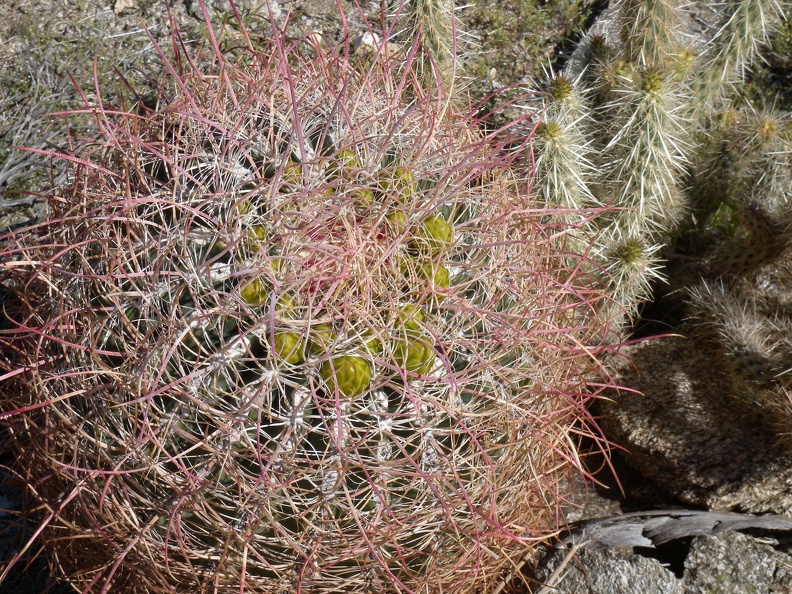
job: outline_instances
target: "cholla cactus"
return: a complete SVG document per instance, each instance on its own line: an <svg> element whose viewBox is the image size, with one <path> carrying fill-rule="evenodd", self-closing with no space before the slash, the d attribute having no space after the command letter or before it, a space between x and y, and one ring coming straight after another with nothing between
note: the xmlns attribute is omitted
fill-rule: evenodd
<svg viewBox="0 0 792 594"><path fill-rule="evenodd" d="M750 416L762 418L787 446L792 446L792 357L792 343L790 339L792 324L788 302L781 306L767 295L751 287L729 287L721 280L703 282L689 291L692 314L712 331L713 339L722 346L724 371L729 370L729 382L736 387L735 393L739 398L738 402Z"/></svg>
<svg viewBox="0 0 792 594"><path fill-rule="evenodd" d="M590 345L598 293L578 287L567 255L557 252L518 167L526 157L527 139L480 136L474 121L416 87L411 67L382 55L357 69L346 46L334 51L308 41L288 46L277 33L261 48L248 47L235 63L215 48L215 66L202 70L184 56L172 67L156 107L129 111L91 105L104 136L76 156L73 183L52 196L50 222L3 237L2 279L18 293L17 328L1 337L10 354L2 393L7 428L16 443L31 491L49 508L44 535L54 562L75 586L86 592L487 592L557 525L556 481L570 463L592 381L600 381Z"/></svg>
<svg viewBox="0 0 792 594"><path fill-rule="evenodd" d="M682 15L679 10L681 4L676 0L621 0L619 11L619 32L621 44L621 58L626 62L651 68L655 68L667 62L670 52L679 47L682 42L681 38L684 28Z"/></svg>
<svg viewBox="0 0 792 594"><path fill-rule="evenodd" d="M639 304L652 296L653 285L665 277L660 257L688 211L713 213L723 201L706 190L727 186L727 179L710 166L701 166L698 157L720 151L720 144L706 140L706 133L720 126L712 111L749 63L781 16L782 10L776 2L737 2L721 5L709 40L695 42L686 29L690 20L676 0L623 0L614 7L614 25L588 37L569 70L540 85L549 89L543 102L548 118L538 128L538 187L544 200L553 205L591 208L613 207L599 216L584 220L577 214L582 237L598 237L587 255L603 287L608 287L615 302L601 312L618 326L635 315ZM745 164L742 175L755 176L759 170L771 193L785 196L783 166L774 170L759 164ZM574 117L563 119L553 90L557 80L564 80L570 97L575 97ZM768 131L780 129L768 115L762 132L756 133L748 145L769 147ZM763 201L780 202L763 191ZM752 158L741 155L730 162L748 161ZM687 193L692 180L693 192Z"/></svg>
<svg viewBox="0 0 792 594"><path fill-rule="evenodd" d="M726 347L726 354L736 367L736 376L758 384L766 384L771 381L783 370L780 366L781 361L775 352L782 343L773 336L781 329L774 327L761 312L756 302L751 303L729 291L723 282L705 281L690 290L690 297L699 316L704 320L716 331Z"/></svg>
<svg viewBox="0 0 792 594"><path fill-rule="evenodd" d="M601 206L596 200L590 188L595 169L587 157L590 143L585 132L591 124L586 97L580 91L579 80L571 79L564 75L551 72L547 78L545 91L547 99L541 121L537 127L535 137L535 149L537 153L536 168L539 196L545 204L554 204L570 211L574 219L583 216L584 210Z"/></svg>
<svg viewBox="0 0 792 594"><path fill-rule="evenodd" d="M741 277L751 284L758 270L769 263L781 260L789 249L790 237L790 181L792 177L792 123L789 118L768 110L759 111L732 108L723 112L711 129L712 134L695 173L692 195L695 215L703 224L707 232L702 242L708 276Z"/></svg>
<svg viewBox="0 0 792 594"><path fill-rule="evenodd" d="M792 444L792 402L789 396L789 372L792 360L787 334L792 325L789 315L790 257L792 150L789 117L770 110L729 104L729 96L784 13L779 2L732 2L719 5L712 26L703 33L711 38L683 47L684 16L676 3L662 0L624 1L619 4L615 28L587 40L589 70L578 78L592 96L590 115L580 120L595 123L581 132L591 148L581 155L593 163L598 176L589 175L589 186L599 201L621 207L594 220L590 235L598 231L600 239L591 250L591 259L600 269L615 301L630 314L638 303L652 296L652 283L665 277L657 259L662 249L674 259L668 275L677 295L688 296L688 311L712 329L712 337L720 343L734 383L740 385L746 411L759 412ZM687 210L690 214L688 222L680 222Z"/></svg>
<svg viewBox="0 0 792 594"><path fill-rule="evenodd" d="M705 279L689 292L690 312L714 330L713 338L722 345L725 359L733 370L734 381L742 384L743 389L737 391L746 407L760 412L788 443L792 445L792 400L790 396L790 371L792 367L792 345L788 339L792 324L789 294L792 279L787 272L792 261L792 207L789 190L792 179L792 125L788 119L772 112L730 109L718 121L709 148L698 172L703 181L695 186L697 213L708 231L700 241L701 265L695 269ZM708 185L705 180L720 180Z"/></svg>
<svg viewBox="0 0 792 594"><path fill-rule="evenodd" d="M730 0L719 13L720 18L715 24L716 31L708 47L705 55L708 60L707 68L700 73L695 85L694 106L699 117L706 119L724 98L728 93L732 84L740 80L756 59L760 47L765 44L772 32L788 10L787 2L776 0Z"/></svg>
<svg viewBox="0 0 792 594"><path fill-rule="evenodd" d="M618 330L626 317L632 317L638 305L650 296L652 282L663 278L658 257L665 236L682 215L681 181L689 143L686 102L690 94L684 76L675 66L679 46L678 8L672 1L625 1L619 5L617 25L610 40L599 34L586 41L590 63L587 72L554 74L543 86L548 89L544 105L547 118L537 129L538 145L537 172L542 195L549 204L589 209L589 217L576 216L581 237L595 237L595 243L586 254L601 285L610 289L614 301L600 312L602 317ZM558 100L559 81L569 99ZM611 337L618 342L619 330Z"/></svg>
<svg viewBox="0 0 792 594"><path fill-rule="evenodd" d="M407 13L410 22L411 38L419 41L421 50L420 61L418 68L424 87L431 88L440 84L447 94L454 83L456 66L456 55L454 27L454 0L410 0L407 4Z"/></svg>

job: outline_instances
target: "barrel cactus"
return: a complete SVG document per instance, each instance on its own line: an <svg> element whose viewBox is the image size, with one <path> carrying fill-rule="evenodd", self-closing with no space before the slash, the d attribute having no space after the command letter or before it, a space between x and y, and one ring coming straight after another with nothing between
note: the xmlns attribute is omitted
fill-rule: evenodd
<svg viewBox="0 0 792 594"><path fill-rule="evenodd" d="M103 135L80 149L69 186L52 192L50 221L2 237L1 279L16 295L12 330L1 335L5 353L4 418L31 491L49 511L41 534L53 564L83 592L470 592L490 590L557 526L558 479L578 461L573 445L590 430L584 404L602 380L591 352L598 295L579 286L568 254L555 249L546 214L530 197L529 143L508 131L483 136L474 117L460 113L437 94L424 94L411 67L411 52L356 62L347 44L332 48L314 38L288 44L275 29L271 40L244 40L233 56L222 52L212 35L213 63L201 68L184 54L173 60L156 100L121 106L90 105Z"/></svg>

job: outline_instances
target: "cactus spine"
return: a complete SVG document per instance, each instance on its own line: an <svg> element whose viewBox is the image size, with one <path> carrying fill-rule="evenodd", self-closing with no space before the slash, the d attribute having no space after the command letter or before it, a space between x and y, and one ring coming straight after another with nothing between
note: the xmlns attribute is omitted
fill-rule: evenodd
<svg viewBox="0 0 792 594"><path fill-rule="evenodd" d="M567 254L557 251L518 167L527 157L527 141L519 136L482 136L474 118L425 94L406 65L383 54L358 67L347 46L331 49L310 39L288 46L275 28L272 40L233 59L215 48L215 64L204 71L184 57L170 65L157 109L102 111L104 136L77 161L72 184L52 195L52 221L5 237L1 272L18 291L20 330L2 339L21 359L5 362L14 380L1 389L9 432L17 444L31 490L56 512L44 534L54 561L77 588L133 592L470 592L487 590L555 527L557 480L570 459L592 382L602 382L588 345L597 330L588 314L599 295L583 299Z"/></svg>

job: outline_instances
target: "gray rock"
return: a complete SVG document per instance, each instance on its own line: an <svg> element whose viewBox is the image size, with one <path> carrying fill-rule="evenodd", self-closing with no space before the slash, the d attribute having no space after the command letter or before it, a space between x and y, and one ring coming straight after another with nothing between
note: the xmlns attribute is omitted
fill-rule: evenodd
<svg viewBox="0 0 792 594"><path fill-rule="evenodd" d="M580 551L578 556L568 563L560 580L551 591L556 594L685 594L681 584L672 572L665 568L656 560L629 553L613 550L591 551L585 549ZM567 552L561 549L552 554L547 564L537 572L537 578L541 581L547 581L555 569L563 562Z"/></svg>
<svg viewBox="0 0 792 594"><path fill-rule="evenodd" d="M760 543L755 539L736 532L727 532L714 536L698 536L693 541L685 565L683 585L687 594L739 594L743 593L770 594L789 594L792 590L792 557L778 552L768 545Z"/></svg>
<svg viewBox="0 0 792 594"><path fill-rule="evenodd" d="M711 341L696 340L698 330L682 325L677 331L689 335L654 340L624 348L623 353L628 361L618 371L616 382L643 392L621 391L602 404L603 427L611 440L627 449L626 460L644 476L655 482L670 495L692 505L715 509L739 508L747 512L792 515L792 455L776 445L776 436L735 397L737 386L719 364L723 355Z"/></svg>
<svg viewBox="0 0 792 594"><path fill-rule="evenodd" d="M575 473L571 473L569 477L565 477L561 482L558 493L564 493L564 499L558 503L563 506L566 523L572 524L591 519L613 516L622 512L619 501L611 497L605 497L598 491L594 484Z"/></svg>
<svg viewBox="0 0 792 594"><path fill-rule="evenodd" d="M542 582L550 581L550 588L534 587L534 592L569 594L792 594L792 556L779 551L757 538L733 531L728 531L715 535L694 537L684 564L684 576L680 579L654 559L633 554L629 549L594 550L582 548L570 559L568 550L557 550L551 553L536 572L536 578Z"/></svg>

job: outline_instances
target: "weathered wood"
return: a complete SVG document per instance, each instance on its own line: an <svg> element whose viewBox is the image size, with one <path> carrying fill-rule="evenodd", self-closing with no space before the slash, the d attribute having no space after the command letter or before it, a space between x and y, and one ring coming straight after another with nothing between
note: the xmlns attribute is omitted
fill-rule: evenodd
<svg viewBox="0 0 792 594"><path fill-rule="evenodd" d="M629 513L584 521L573 527L561 538L560 544L564 546L580 545L590 549L624 548L637 546L651 548L670 541L691 536L716 534L730 530L754 529L792 531L792 518L778 515L765 515L759 516L728 512L676 509Z"/></svg>

